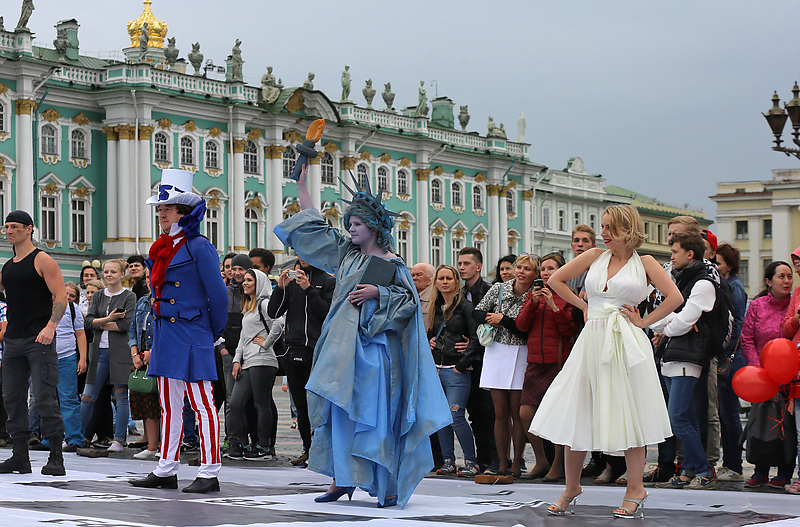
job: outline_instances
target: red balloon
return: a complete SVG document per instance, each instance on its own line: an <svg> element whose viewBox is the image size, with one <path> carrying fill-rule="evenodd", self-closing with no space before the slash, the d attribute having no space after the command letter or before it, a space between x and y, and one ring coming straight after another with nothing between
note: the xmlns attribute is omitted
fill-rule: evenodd
<svg viewBox="0 0 800 527"><path fill-rule="evenodd" d="M738 371L732 378L732 385L736 394L742 399L753 403L762 402L770 399L778 393L779 388L779 384L772 379L764 368L753 366L746 366Z"/></svg>
<svg viewBox="0 0 800 527"><path fill-rule="evenodd" d="M760 362L771 378L776 382L780 384L785 384L793 380L797 374L800 367L800 354L792 341L785 338L778 338L770 341L763 348L760 354Z"/></svg>

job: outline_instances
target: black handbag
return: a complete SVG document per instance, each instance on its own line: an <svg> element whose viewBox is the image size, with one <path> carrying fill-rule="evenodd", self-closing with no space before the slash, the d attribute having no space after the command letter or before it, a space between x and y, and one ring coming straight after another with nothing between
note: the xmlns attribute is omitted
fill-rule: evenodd
<svg viewBox="0 0 800 527"><path fill-rule="evenodd" d="M797 439L795 423L795 416L788 411L788 397L784 392L780 392L770 400L759 403L753 403L750 410L747 424L743 432L743 439L746 443L746 461L758 466L771 466L782 467L794 464L797 454Z"/></svg>

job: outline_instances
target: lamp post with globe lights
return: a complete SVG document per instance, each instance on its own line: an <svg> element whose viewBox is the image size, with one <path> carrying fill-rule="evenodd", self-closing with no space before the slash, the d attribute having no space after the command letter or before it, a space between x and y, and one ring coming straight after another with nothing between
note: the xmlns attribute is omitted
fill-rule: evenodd
<svg viewBox="0 0 800 527"><path fill-rule="evenodd" d="M780 107L780 98L776 91L772 97L773 107L764 115L775 137L775 145L771 148L775 151L782 152L788 156L792 155L800 159L800 148L792 148L782 146L782 134L787 118L791 121L793 142L798 147L800 147L800 88L796 81L792 89L793 97L786 105L784 109Z"/></svg>

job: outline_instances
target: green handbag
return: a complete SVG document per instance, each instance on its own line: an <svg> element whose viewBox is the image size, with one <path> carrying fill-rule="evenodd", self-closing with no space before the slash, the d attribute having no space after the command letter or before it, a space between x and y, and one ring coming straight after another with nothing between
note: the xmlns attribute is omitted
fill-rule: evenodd
<svg viewBox="0 0 800 527"><path fill-rule="evenodd" d="M136 370L131 372L129 376L128 386L129 390L141 393L150 394L158 393L158 389L157 378L148 376L148 371L149 367L145 370Z"/></svg>

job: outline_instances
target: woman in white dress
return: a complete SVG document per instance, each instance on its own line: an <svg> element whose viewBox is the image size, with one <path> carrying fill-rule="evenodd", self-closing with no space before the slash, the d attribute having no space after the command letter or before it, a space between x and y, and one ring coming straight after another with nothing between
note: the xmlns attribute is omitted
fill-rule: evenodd
<svg viewBox="0 0 800 527"><path fill-rule="evenodd" d="M609 207L602 215L601 234L607 250L590 249L562 267L551 276L548 285L556 294L584 311L587 322L562 370L551 384L533 420L530 432L565 446L566 487L563 494L547 511L562 516L569 505L582 491L580 484L581 469L587 451L602 451L625 454L628 472L627 490L622 505L613 511L614 516L630 518L643 515L643 506L647 493L642 484L646 445L657 444L672 434L650 344L642 329L661 319L681 305L683 301L680 291L652 256L639 257L635 250L645 241L643 222L634 207L624 205ZM654 285L666 298L657 309L642 319L635 307L650 294ZM588 270L586 285L588 304L570 290L566 282Z"/></svg>

